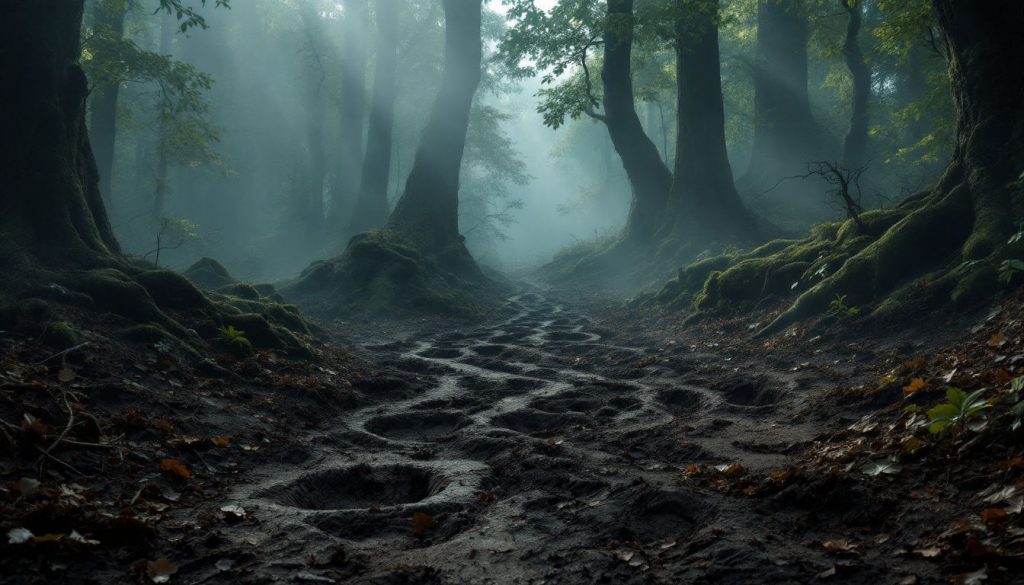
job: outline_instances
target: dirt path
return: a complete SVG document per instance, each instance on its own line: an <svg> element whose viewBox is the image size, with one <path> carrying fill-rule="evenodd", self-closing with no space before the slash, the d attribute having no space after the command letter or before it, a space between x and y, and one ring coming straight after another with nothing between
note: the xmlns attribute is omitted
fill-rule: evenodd
<svg viewBox="0 0 1024 585"><path fill-rule="evenodd" d="M728 496L690 481L684 470L692 464L744 472L786 468L790 456L820 431L797 414L816 377L799 368L765 372L765 366L687 347L627 347L616 342L622 332L603 331L584 316L538 294L528 292L507 301L514 316L501 324L361 347L374 360L417 376L415 387L381 388L378 403L349 414L328 432L307 437L308 453L301 464L263 468L260 479L236 490L231 499L259 519L258 525L229 532L234 543L259 552L252 573L300 580L379 583L635 583L811 581L834 564L817 545L793 540L810 534L759 500ZM870 580L872 571L859 571L858 579Z"/></svg>

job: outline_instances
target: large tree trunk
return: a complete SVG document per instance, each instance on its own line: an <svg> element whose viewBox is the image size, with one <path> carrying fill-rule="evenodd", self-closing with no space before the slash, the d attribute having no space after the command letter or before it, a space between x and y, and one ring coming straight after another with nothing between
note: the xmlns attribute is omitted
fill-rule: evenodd
<svg viewBox="0 0 1024 585"><path fill-rule="evenodd" d="M332 175L329 220L330 227L341 235L348 229L347 215L351 212L360 182L359 175L363 154L363 134L366 116L366 80L367 52L365 48L366 33L368 28L368 0L345 0L343 4L344 10L344 31L341 79L342 87L338 104L340 120L338 150L334 171Z"/></svg>
<svg viewBox="0 0 1024 585"><path fill-rule="evenodd" d="M859 35L862 24L862 3L858 0L839 0L840 5L846 10L849 16L843 47L843 54L853 82L852 105L850 127L844 141L843 162L847 168L856 168L865 164L869 125L868 112L871 89L871 69L864 57L859 44Z"/></svg>
<svg viewBox="0 0 1024 585"><path fill-rule="evenodd" d="M322 17L315 3L307 1L300 4L300 13L312 56L307 70L306 107L306 138L308 159L303 170L304 176L299 183L300 192L296 202L295 218L307 235L305 239L311 244L322 245L322 230L325 218L324 197L327 168L324 127L326 70L323 65L323 45L326 40L323 30Z"/></svg>
<svg viewBox="0 0 1024 585"><path fill-rule="evenodd" d="M761 333L772 333L801 318L820 313L839 294L852 303L866 302L888 293L911 278L937 269L941 277L921 276L916 290L947 294L959 306L990 297L999 288L995 267L1003 258L1019 258L1024 252L1024 244L1008 242L1024 212L1018 180L1024 163L1024 54L1019 49L1020 30L1024 30L1024 3L995 0L932 0L948 49L948 67L956 110L956 137L953 157L942 179L931 193L909 199L900 206L907 214L873 243L846 261L839 270L800 296L793 305ZM896 298L886 310L907 305Z"/></svg>
<svg viewBox="0 0 1024 585"><path fill-rule="evenodd" d="M112 197L112 183L117 125L117 115L120 84L115 82L103 81L96 84L91 93L91 114L90 135L99 175L99 190L109 205ZM112 2L96 2L93 11L93 28L106 28L105 34L111 38L120 40L123 36L127 7L124 0L116 0Z"/></svg>
<svg viewBox="0 0 1024 585"><path fill-rule="evenodd" d="M445 24L445 53L444 72L440 91L429 116L404 192L389 220L389 227L429 253L441 252L454 245L461 246L462 239L458 231L458 203L459 177L473 99L481 78L482 41L481 36L481 0L444 0Z"/></svg>
<svg viewBox="0 0 1024 585"><path fill-rule="evenodd" d="M801 0L758 0L758 31L754 80L755 102L754 138L750 163L743 183L758 187L774 185L782 177L800 174L804 171L806 162L819 158L820 135L811 112L808 91L808 19Z"/></svg>
<svg viewBox="0 0 1024 585"><path fill-rule="evenodd" d="M97 171L85 123L88 84L79 62L83 0L5 0L0 6L0 124L0 223L0 265L8 269L27 267L31 261L64 266L85 266L103 264L118 247L107 218L99 190Z"/></svg>
<svg viewBox="0 0 1024 585"><path fill-rule="evenodd" d="M373 97L371 108L366 150L359 193L351 224L351 233L358 233L368 229L382 226L387 222L388 208L387 195L390 170L394 119L394 103L396 95L396 78L398 35L398 0L378 0L376 7L377 34Z"/></svg>
<svg viewBox="0 0 1024 585"><path fill-rule="evenodd" d="M608 25L604 41L604 64L602 72L604 120L616 151L620 157L633 190L632 204L623 235L623 241L632 244L643 244L651 242L663 219L672 177L657 148L645 132L636 110L633 87L631 61L633 37L633 0L607 0Z"/></svg>
<svg viewBox="0 0 1024 585"><path fill-rule="evenodd" d="M736 190L726 148L724 111L721 76L718 30L718 0L709 0L708 6L687 12L684 6L689 0L678 0L680 15L677 24L676 62L678 102L675 172L671 193L671 205L674 210L675 229L680 236L705 240L741 240L755 237L757 229L753 215L746 209Z"/></svg>

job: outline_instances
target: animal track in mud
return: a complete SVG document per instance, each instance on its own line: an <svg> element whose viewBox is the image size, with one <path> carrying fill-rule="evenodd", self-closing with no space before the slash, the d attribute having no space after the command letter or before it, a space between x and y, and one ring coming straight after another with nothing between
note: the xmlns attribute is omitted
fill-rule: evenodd
<svg viewBox="0 0 1024 585"><path fill-rule="evenodd" d="M729 381L715 386L715 389L723 393L727 402L733 405L749 407L763 407L772 406L780 402L783 397L783 392L776 387L770 386L765 379L739 379Z"/></svg>
<svg viewBox="0 0 1024 585"><path fill-rule="evenodd" d="M675 412L696 412L706 405L706 397L700 392L696 390L685 388L672 388L659 391L656 398Z"/></svg>
<svg viewBox="0 0 1024 585"><path fill-rule="evenodd" d="M493 418L491 423L496 426L509 429L528 434L535 433L548 433L569 426L589 423L588 418L579 414L573 414L551 413L529 408L502 414Z"/></svg>
<svg viewBox="0 0 1024 585"><path fill-rule="evenodd" d="M470 419L460 412L450 411L425 411L421 412L409 412L379 416L371 419L366 423L365 427L369 432L392 439L432 441L445 437L471 424Z"/></svg>
<svg viewBox="0 0 1024 585"><path fill-rule="evenodd" d="M307 510L365 510L375 506L388 507L419 502L429 497L440 494L449 484L448 478L431 469L399 464L377 466L363 465L325 470L301 477L283 486L269 489L257 495L282 505Z"/></svg>

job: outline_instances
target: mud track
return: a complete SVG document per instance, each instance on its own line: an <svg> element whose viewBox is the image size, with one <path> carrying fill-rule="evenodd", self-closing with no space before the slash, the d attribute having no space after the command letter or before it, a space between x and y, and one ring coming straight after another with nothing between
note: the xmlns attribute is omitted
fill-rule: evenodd
<svg viewBox="0 0 1024 585"><path fill-rule="evenodd" d="M355 350L417 379L414 386L380 387L377 402L339 419L335 429L303 438L309 451L299 464L262 468L259 477L236 490L231 500L260 518L260 530L237 530L229 537L256 551L269 572L301 571L310 558L334 557L336 569L326 573L340 583L638 583L813 581L815 574L832 563L817 549L793 540L796 534L763 503L693 486L682 471L689 465L742 465L747 472L782 468L819 430L796 414L813 386L804 372L778 371L692 348L630 347L611 341L624 336L601 330L586 317L537 293L526 293L507 300L512 317L501 323L473 329L441 331L392 342L365 344ZM414 530L412 518L418 511L432 518Z"/></svg>

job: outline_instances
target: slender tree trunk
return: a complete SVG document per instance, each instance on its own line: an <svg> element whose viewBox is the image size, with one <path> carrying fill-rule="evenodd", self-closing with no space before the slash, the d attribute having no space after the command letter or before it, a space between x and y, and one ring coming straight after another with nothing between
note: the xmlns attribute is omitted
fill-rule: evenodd
<svg viewBox="0 0 1024 585"><path fill-rule="evenodd" d="M748 239L755 236L756 222L741 200L735 187L726 147L725 126L718 31L718 0L710 0L705 8L687 13L684 6L689 0L678 0L681 14L677 22L676 64L678 101L675 171L671 194L671 206L675 211L674 227L680 236L699 239Z"/></svg>
<svg viewBox="0 0 1024 585"><path fill-rule="evenodd" d="M84 266L104 264L119 250L108 221L99 190L97 172L85 122L88 81L78 64L80 52L80 30L83 14L83 0L6 0L0 4L0 129L0 228L0 265L9 276L11 270L29 268L33 262L62 266Z"/></svg>
<svg viewBox="0 0 1024 585"><path fill-rule="evenodd" d="M151 214L151 225L157 227L165 216L166 198L169 188L169 142L171 107L165 96L161 96L158 125L158 133L154 196ZM169 55L172 49L173 36L176 29L176 24L171 15L161 15L160 48L160 54Z"/></svg>
<svg viewBox="0 0 1024 585"><path fill-rule="evenodd" d="M661 224L672 180L672 175L656 147L644 130L636 110L633 87L631 61L633 37L633 0L607 0L608 26L604 41L604 66L602 72L604 95L604 120L616 151L621 158L633 191L632 204L623 235L623 242L641 244L651 242Z"/></svg>
<svg viewBox="0 0 1024 585"><path fill-rule="evenodd" d="M852 109L850 127L844 141L843 162L847 168L856 168L862 166L865 162L868 138L868 129L869 121L868 114L871 89L871 70L859 46L859 36L862 24L861 0L839 0L840 5L847 11L849 18L843 46L843 54L853 82Z"/></svg>
<svg viewBox="0 0 1024 585"><path fill-rule="evenodd" d="M99 174L100 184L100 191L109 206L112 199L112 184L117 126L117 113L120 87L120 83L100 82L92 89L90 136ZM110 29L105 31L111 38L122 39L124 32L124 25L127 8L124 0L118 0L108 3L97 0L93 10L93 26L97 29Z"/></svg>
<svg viewBox="0 0 1024 585"><path fill-rule="evenodd" d="M362 173L360 189L352 219L351 232L355 233L382 226L387 222L388 208L387 197L390 169L394 119L394 103L396 95L396 79L398 36L398 0L378 0L376 7L377 34L373 98L371 106L366 151Z"/></svg>
<svg viewBox="0 0 1024 585"><path fill-rule="evenodd" d="M389 228L416 243L429 253L437 253L463 242L458 230L458 201L459 177L472 103L481 78L482 43L481 36L481 0L444 0L445 26L445 60L440 92L431 111L403 194L389 220Z"/></svg>
<svg viewBox="0 0 1024 585"><path fill-rule="evenodd" d="M752 185L775 184L779 177L798 174L804 170L806 162L819 158L820 135L811 112L808 91L808 48L809 30L807 16L800 0L758 0L758 31L754 80L755 102L754 138L751 158L744 182Z"/></svg>
<svg viewBox="0 0 1024 585"><path fill-rule="evenodd" d="M367 55L365 43L368 26L368 0L344 0L344 21L343 58L341 76L342 88L338 106L340 119L338 151L331 184L330 226L337 232L346 232L349 224L347 214L351 212L360 182L359 175L363 154L363 134L366 116L366 77Z"/></svg>

